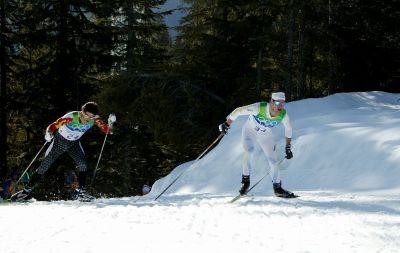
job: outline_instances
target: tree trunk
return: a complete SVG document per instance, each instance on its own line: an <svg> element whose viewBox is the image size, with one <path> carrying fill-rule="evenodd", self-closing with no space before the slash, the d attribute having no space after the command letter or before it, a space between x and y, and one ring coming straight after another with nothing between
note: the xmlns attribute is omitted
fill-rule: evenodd
<svg viewBox="0 0 400 253"><path fill-rule="evenodd" d="M58 92L60 97L62 97L61 93L68 91L70 90L68 88L70 84L68 81L67 66L66 62L68 62L67 55L67 29L68 31L67 24L67 17L68 9L67 11L68 6L64 0L60 1L59 11L60 19L59 28L58 47L59 53L57 61L58 61L59 86Z"/></svg>
<svg viewBox="0 0 400 253"><path fill-rule="evenodd" d="M259 53L258 51L257 68L257 79L256 90L257 96L261 97L261 88L262 70L262 47L260 44Z"/></svg>
<svg viewBox="0 0 400 253"><path fill-rule="evenodd" d="M299 12L299 55L299 76L297 88L297 98L300 99L304 98L304 85L306 77L305 60L305 47L304 43L305 29L305 24L304 15L305 17L304 8L304 0L301 0Z"/></svg>
<svg viewBox="0 0 400 253"><path fill-rule="evenodd" d="M124 194L128 194L130 189L131 182L130 177L130 173L131 169L130 162L131 154L130 150L132 145L131 137L129 129L129 127L125 127L125 137L123 143L124 150L122 151L123 153L123 188Z"/></svg>
<svg viewBox="0 0 400 253"><path fill-rule="evenodd" d="M293 39L295 28L295 13L294 8L295 10L294 0L291 0L289 6L289 19L288 40L288 67L286 75L286 82L285 86L286 98L289 102L291 99L292 76L293 60Z"/></svg>
<svg viewBox="0 0 400 253"><path fill-rule="evenodd" d="M7 105L6 100L6 83L7 79L6 77L7 73L6 68L7 68L6 61L5 34L6 30L5 21L5 0L1 0L1 23L0 46L1 70L1 74L0 103L1 109L0 132L0 177L3 178L6 176L7 172L7 115L6 110Z"/></svg>
<svg viewBox="0 0 400 253"><path fill-rule="evenodd" d="M328 79L328 92L329 94L333 94L334 92L334 77L335 69L334 60L333 47L333 43L332 39L329 39L328 43L329 47L328 58L329 74ZM332 16L331 1L329 0L328 13L328 33L330 33L330 29L333 21L332 20Z"/></svg>
<svg viewBox="0 0 400 253"><path fill-rule="evenodd" d="M309 61L308 72L309 81L308 85L308 93L307 97L313 96L314 89L313 88L313 75L314 51L314 44L312 40L310 42L309 49L309 53L308 51L310 62Z"/></svg>
<svg viewBox="0 0 400 253"><path fill-rule="evenodd" d="M128 32L127 41L127 55L126 53L127 59L127 72L129 73L133 73L135 68L135 55L134 51L135 45L135 35L134 31L136 22L135 17L134 6L133 1L127 1L127 7L126 14L127 12L128 26L127 24L128 29L127 34Z"/></svg>

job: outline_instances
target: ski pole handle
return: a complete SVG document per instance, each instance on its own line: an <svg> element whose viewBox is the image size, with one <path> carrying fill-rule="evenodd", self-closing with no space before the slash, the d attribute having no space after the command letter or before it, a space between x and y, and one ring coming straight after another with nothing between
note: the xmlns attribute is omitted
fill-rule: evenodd
<svg viewBox="0 0 400 253"><path fill-rule="evenodd" d="M112 125L116 122L116 118L115 114L111 113L109 116L108 121L108 126L112 127Z"/></svg>

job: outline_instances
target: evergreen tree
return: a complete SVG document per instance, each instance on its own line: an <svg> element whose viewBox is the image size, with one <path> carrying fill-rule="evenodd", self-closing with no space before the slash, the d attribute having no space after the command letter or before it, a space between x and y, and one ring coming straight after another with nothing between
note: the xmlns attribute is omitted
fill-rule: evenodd
<svg viewBox="0 0 400 253"><path fill-rule="evenodd" d="M9 78L14 81L8 86L9 93L8 124L10 149L7 158L9 162L8 171L14 171L21 172L27 165L43 143L44 130L48 124L68 111L77 109L95 93L100 82L99 78L105 73L109 73L112 65L111 42L107 29L96 15L96 5L86 1L69 1L63 0L58 2L38 1L10 1L9 6L13 14L8 19L13 32L13 46L9 57L10 67ZM57 172L57 166L53 169Z"/></svg>
<svg viewBox="0 0 400 253"><path fill-rule="evenodd" d="M1 173L3 177L10 172L23 170L43 144L43 134L46 126L67 111L77 109L87 100L96 100L100 105L101 115L105 117L113 111L118 119L113 134L108 139L94 186L97 191L108 196L116 196L139 193L143 183L151 183L171 170L177 165L196 157L217 135L217 126L231 110L238 106L261 100L268 100L271 92L278 90L285 91L291 99L320 96L342 91L375 90L398 91L400 35L397 31L399 8L397 1L324 1L318 0L268 1L186 0L187 14L182 20L175 44L171 44L163 17L166 13L159 12L158 8L165 0L112 1L100 0L95 1L73 0L48 1L38 0L10 0L1 2L1 135ZM72 162L67 158L62 158L47 175L51 178L43 188L43 198L55 198L44 195L46 191L58 193ZM95 130L86 134L82 141L89 156L89 171L93 172L104 137L100 132ZM4 159L7 151L7 165Z"/></svg>
<svg viewBox="0 0 400 253"><path fill-rule="evenodd" d="M106 80L107 84L103 86L101 92L95 97L106 110L115 112L118 117L117 128L112 138L117 147L112 154L105 154L104 165L108 168L101 172L96 180L95 186L98 191L102 191L109 178L118 178L122 184L117 185L119 194L135 194L139 193L142 185L147 181L154 182L160 175L165 174L164 169L170 170L174 166L167 162L169 157L163 150L165 146L160 137L158 129L154 125L158 122L162 122L160 117L166 114L165 108L157 109L164 106L162 98L152 96L151 90L157 90L161 84L163 73L162 69L167 59L168 36L166 26L162 20L164 13L157 13L155 8L166 1L118 1L118 8L114 7L111 18L113 19L115 51L112 52L121 59L113 66L113 75ZM115 156L119 157L118 161L112 162L107 162L108 160L112 161ZM147 118L153 114L157 116L151 120Z"/></svg>

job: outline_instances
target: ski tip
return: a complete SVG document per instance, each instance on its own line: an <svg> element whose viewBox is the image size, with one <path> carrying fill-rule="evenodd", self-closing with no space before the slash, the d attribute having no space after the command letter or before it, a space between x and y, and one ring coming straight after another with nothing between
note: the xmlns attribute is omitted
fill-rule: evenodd
<svg viewBox="0 0 400 253"><path fill-rule="evenodd" d="M2 199L0 202L2 204L7 204L12 202L8 199Z"/></svg>
<svg viewBox="0 0 400 253"><path fill-rule="evenodd" d="M95 200L93 199L78 199L79 202L86 202L84 203L92 202Z"/></svg>
<svg viewBox="0 0 400 253"><path fill-rule="evenodd" d="M25 190L21 190L17 192L10 196L7 200L10 202L25 202L31 198L31 194L28 194L23 191Z"/></svg>
<svg viewBox="0 0 400 253"><path fill-rule="evenodd" d="M301 197L299 195L293 194L289 194L291 195L283 196L278 196L276 197L289 199Z"/></svg>
<svg viewBox="0 0 400 253"><path fill-rule="evenodd" d="M240 194L238 195L229 201L228 203L233 203L243 197L247 196L247 194Z"/></svg>
<svg viewBox="0 0 400 253"><path fill-rule="evenodd" d="M15 200L7 199L3 199L0 203L3 204L21 203L30 203L35 202L31 200L33 199L19 199Z"/></svg>
<svg viewBox="0 0 400 253"><path fill-rule="evenodd" d="M229 203L233 203L239 199L239 197L240 199L242 195L239 195L235 197L229 201L227 202Z"/></svg>

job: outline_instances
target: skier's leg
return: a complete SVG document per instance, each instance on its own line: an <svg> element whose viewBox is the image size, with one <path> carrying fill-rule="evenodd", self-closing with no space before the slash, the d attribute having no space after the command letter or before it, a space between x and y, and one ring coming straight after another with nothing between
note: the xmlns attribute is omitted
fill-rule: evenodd
<svg viewBox="0 0 400 253"><path fill-rule="evenodd" d="M80 141L75 141L72 146L68 151L68 153L74 160L77 166L77 170L78 170L77 174L78 178L79 186L81 188L85 187L87 170L87 164L84 151L81 145Z"/></svg>
<svg viewBox="0 0 400 253"><path fill-rule="evenodd" d="M67 150L69 145L69 141L65 139L59 134L57 133L55 137L50 145L46 151L44 159L38 168L33 174L29 180L24 186L24 190L13 195L11 198L12 201L17 201L23 199L30 199L34 188L38 182L42 180L44 174L50 167L59 156Z"/></svg>
<svg viewBox="0 0 400 253"><path fill-rule="evenodd" d="M242 168L242 175L246 176L250 176L251 170L251 159L253 155L254 149L254 141L255 143L254 134L253 135L252 130L249 123L247 123L243 126L242 130L242 134L241 139L243 149Z"/></svg>
<svg viewBox="0 0 400 253"><path fill-rule="evenodd" d="M78 184L79 184L78 188L73 191L75 192L71 193L71 194L70 198L74 200L78 199L81 201L89 201L93 199L95 197L93 197L87 193L85 188L86 184L87 166L87 164L84 151L79 141L76 141L69 151L68 150L69 155L73 158L77 166L77 170Z"/></svg>
<svg viewBox="0 0 400 253"><path fill-rule="evenodd" d="M251 159L253 154L254 148L254 137L249 123L246 123L244 127L242 129L242 143L244 154L243 152L242 167L242 176L241 187L239 191L240 194L246 194L248 187L249 189L250 183L251 163Z"/></svg>
<svg viewBox="0 0 400 253"><path fill-rule="evenodd" d="M54 162L54 161L58 159L60 155L67 151L70 145L70 141L69 141L64 138L58 133L57 132L51 144L46 151L44 160L42 162L36 171L37 174L42 175L47 171Z"/></svg>
<svg viewBox="0 0 400 253"><path fill-rule="evenodd" d="M29 179L29 181L25 183L23 190L11 196L10 201L18 201L24 199L30 199L34 188L39 181L43 178L43 174L47 171L54 161L64 152L65 152L66 148L61 138L61 136L56 134L56 136L53 140L49 147L47 148L44 159L37 170L33 174Z"/></svg>
<svg viewBox="0 0 400 253"><path fill-rule="evenodd" d="M280 172L278 164L278 158L275 141L272 137L273 136L268 136L266 135L259 139L261 148L263 149L263 151L266 155L271 169L271 173L270 173L272 180L273 184L274 194L278 197L288 198L292 198L297 197L296 195L289 191L282 188L282 184L280 176Z"/></svg>
<svg viewBox="0 0 400 253"><path fill-rule="evenodd" d="M281 180L280 175L280 171L277 165L278 161L278 157L276 147L275 141L272 135L268 134L264 134L266 135L259 135L259 143L263 151L267 158L270 168L270 175L273 183L280 183Z"/></svg>

